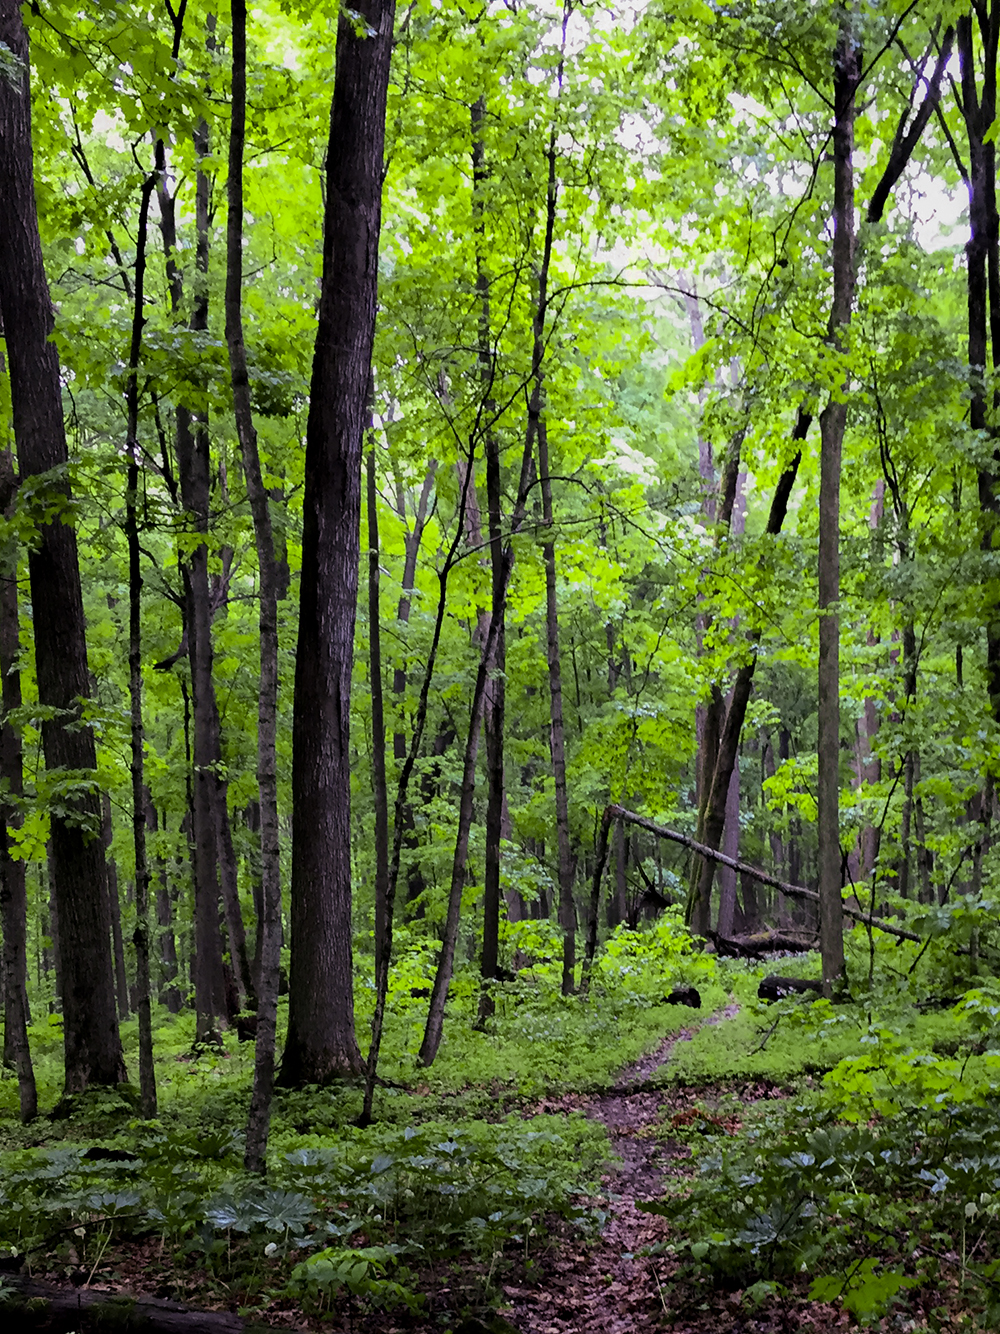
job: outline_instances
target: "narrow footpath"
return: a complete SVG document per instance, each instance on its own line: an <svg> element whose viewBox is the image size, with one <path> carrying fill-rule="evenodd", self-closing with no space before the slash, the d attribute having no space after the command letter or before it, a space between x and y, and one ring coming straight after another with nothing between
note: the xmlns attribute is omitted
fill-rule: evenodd
<svg viewBox="0 0 1000 1334"><path fill-rule="evenodd" d="M520 1334L632 1334L658 1327L684 1334L705 1334L706 1330L761 1332L779 1329L772 1318L759 1321L741 1311L737 1302L730 1313L693 1313L691 1321L674 1317L668 1272L673 1266L669 1259L638 1254L665 1237L669 1225L665 1219L639 1211L636 1203L660 1198L665 1177L686 1175L690 1151L684 1143L661 1136L667 1090L649 1090L648 1081L668 1063L676 1044L691 1040L701 1023L669 1037L651 1054L623 1071L615 1088L592 1098L584 1108L587 1115L604 1123L619 1164L604 1180L608 1218L600 1236L592 1244L569 1243L546 1261L544 1275L523 1286L512 1283L504 1288L509 1307L504 1316ZM676 1116L683 1122L685 1102L692 1106L704 1096L704 1090L693 1089L668 1095ZM715 1024L734 1018L740 1008L733 1003L710 1016L704 1023ZM549 1103L545 1110L559 1111L559 1103Z"/></svg>

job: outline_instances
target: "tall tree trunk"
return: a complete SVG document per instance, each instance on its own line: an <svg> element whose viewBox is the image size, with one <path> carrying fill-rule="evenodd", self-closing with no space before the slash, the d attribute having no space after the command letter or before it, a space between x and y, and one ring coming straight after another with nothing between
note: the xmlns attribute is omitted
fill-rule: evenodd
<svg viewBox="0 0 1000 1334"><path fill-rule="evenodd" d="M726 798L725 820L722 850L731 858L738 859L740 827L740 775L738 757L734 761ZM737 896L737 873L733 868L720 865L718 872L719 894L718 933L727 937L733 934ZM723 500L723 509L730 514L729 530L732 543L738 544L744 535L746 510L745 499L746 472L736 469L732 501ZM738 630L738 617L733 623L732 631Z"/></svg>
<svg viewBox="0 0 1000 1334"><path fill-rule="evenodd" d="M157 851L155 858L157 867L156 912L160 960L158 991L158 998L171 1014L179 1014L181 1007L181 994L176 982L178 975L178 955L174 924L173 904L164 856ZM147 788L146 795L146 817L147 835L157 833L158 819L155 806Z"/></svg>
<svg viewBox="0 0 1000 1334"><path fill-rule="evenodd" d="M389 920L389 830L387 782L385 756L386 738L383 703L379 589L380 585L380 555L374 439L367 455L366 473L368 522L368 589L370 685L372 700L372 777L374 812L375 872L375 960L376 976L380 975L384 961L387 969L391 960L392 924Z"/></svg>
<svg viewBox="0 0 1000 1334"><path fill-rule="evenodd" d="M500 444L493 424L497 412L492 389L496 371L492 340L492 323L483 192L488 178L484 138L486 111L485 97L479 97L470 111L473 177L473 210L476 257L476 287L479 305L477 356L481 397L479 416L483 422L491 576L491 618L499 621L493 670L487 682L485 708L487 795L484 859L483 943L481 959L481 989L477 1022L483 1026L495 1011L495 1000L491 984L498 975L501 890L501 866L505 811L505 786L504 782L506 683L506 592L503 576L502 493Z"/></svg>
<svg viewBox="0 0 1000 1334"><path fill-rule="evenodd" d="M75 530L60 517L42 526L28 559L35 633L35 663L39 703L56 711L41 727L46 766L88 775L67 799L67 814L52 813L51 838L61 932L60 973L63 999L66 1094L79 1092L91 1084L116 1084L126 1078L115 1005L108 908L101 839L101 814L96 779L96 752L93 731L80 719L80 703L89 693L85 624ZM17 0L0 0L0 40L22 65L0 77L0 287L0 312L6 337L18 464L22 480L45 473L62 480L51 482L50 495L59 506L68 503L67 454L57 350L52 340L53 312L40 245L34 189L27 40Z"/></svg>
<svg viewBox="0 0 1000 1334"><path fill-rule="evenodd" d="M322 284L307 428L299 636L296 660L293 730L293 829L289 1025L281 1076L286 1085L321 1084L363 1068L355 1034L351 938L350 801L350 694L358 578L361 455L375 321L385 116L394 14L394 0L364 0L339 22L327 165ZM358 34L359 16L368 31Z"/></svg>
<svg viewBox="0 0 1000 1334"><path fill-rule="evenodd" d="M575 960L576 910L573 895L574 868L570 840L562 697L562 683L559 644L559 627L552 494L546 423L540 416L537 432L540 482L543 508L543 520L549 540L542 544L546 579L546 634L550 708L550 751L554 775L559 897L559 923L563 934L562 993L569 996L575 988ZM555 187L550 175L550 191Z"/></svg>
<svg viewBox="0 0 1000 1334"><path fill-rule="evenodd" d="M193 744L191 748L190 831L194 888L194 950L192 961L196 1016L196 1044L219 1042L218 1020L228 1015L219 920L220 889L218 871L220 844L219 804L216 789L220 782L221 751L213 675L211 590L207 542L202 540L180 564L185 593L184 634L190 666ZM207 535L210 525L211 484L209 439L206 425L183 403L176 408L176 448L181 500L196 534ZM203 121L195 131L196 171L196 267L198 276L189 326L194 333L208 330L208 180L200 165L208 150L208 131ZM156 144L159 212L172 314L179 318L183 297L182 279L177 262L176 203L166 186L165 144L161 138ZM179 33L175 33L174 58L179 48Z"/></svg>
<svg viewBox="0 0 1000 1334"><path fill-rule="evenodd" d="M139 400L138 373L145 316L144 309L144 288L149 205L157 177L155 172L147 176L141 190L134 286L134 303L126 397L127 401L126 453L128 461L126 491L126 534L129 562L129 658L130 736L130 767L132 794L132 825L135 866L136 924L134 933L139 1041L140 1098L142 1115L149 1120L156 1116L157 1102L152 1036L149 931L149 873L146 844L144 745L141 656L141 612L142 572L137 508L139 484L139 447L138 434ZM106 814L110 834L110 806ZM117 876L113 887L117 900Z"/></svg>
<svg viewBox="0 0 1000 1334"><path fill-rule="evenodd" d="M243 164L246 126L247 64L246 39L247 9L245 0L232 0L232 97L227 190L226 331L236 422L246 486L253 519L258 566L259 598L260 688L258 699L257 772L261 830L262 913L258 924L260 964L254 1081L246 1135L245 1168L261 1174L265 1169L274 1078L281 935L281 898L276 749L278 690L278 574L268 492L264 482L250 400L249 378L242 317L243 254ZM237 926L243 927L236 898Z"/></svg>
<svg viewBox="0 0 1000 1334"><path fill-rule="evenodd" d="M465 882L469 837L472 822L475 788L476 762L487 680L493 669L497 642L502 621L492 619L482 652L477 673L465 747L456 839L446 920L424 1036L418 1055L419 1064L430 1066L436 1057L443 1032L444 1010L452 974L460 921L461 897ZM504 589L505 597L510 565L508 561L504 573Z"/></svg>
<svg viewBox="0 0 1000 1334"><path fill-rule="evenodd" d="M219 782L218 714L214 691L211 601L207 536L210 526L210 465L208 432L204 422L194 419L188 407L177 407L177 457L182 501L201 540L183 565L187 610L193 722L193 828L195 885L195 979L196 1043L218 1043L218 1020L227 1017L219 912L220 901L218 808L215 789ZM208 279L208 180L200 168L196 174L197 264L201 283ZM195 333L207 330L207 290L197 290L190 326ZM207 130L203 125L198 131L196 147L199 163L208 151Z"/></svg>
<svg viewBox="0 0 1000 1334"><path fill-rule="evenodd" d="M979 468L977 477L980 514L981 549L988 556L1000 547L1000 451L995 424L988 419L986 386L988 349L991 345L993 372L1000 366L1000 243L997 232L996 145L985 141L997 115L997 60L1000 41L1000 3L976 8L982 44L982 88L978 88L973 15L967 15L958 20L957 33L961 72L962 108L969 140L970 239L967 245L968 291L968 358L970 381L970 427L990 438L994 445ZM996 578L989 572L984 578L986 633L986 684L993 719L1000 723L1000 601ZM998 407L995 390L993 407Z"/></svg>
<svg viewBox="0 0 1000 1334"><path fill-rule="evenodd" d="M839 827L840 708L839 701L839 506L841 457L847 417L846 384L832 396L820 416L821 432L818 577L819 591L818 746L817 809L821 947L824 990L828 996L844 972L842 895L842 860ZM834 351L845 351L854 293L854 194L853 163L855 100L861 65L850 10L842 18L835 59L833 151L834 161L834 233L832 263L834 291L828 338Z"/></svg>
<svg viewBox="0 0 1000 1334"><path fill-rule="evenodd" d="M371 1120L378 1060L382 1036L392 952L395 881L390 884L388 797L385 756L386 736L384 716L380 622L379 573L380 545L377 506L375 447L373 438L366 461L368 528L369 665L372 700L372 778L375 815L375 957L376 1003L373 1015L371 1044L366 1062L365 1090L360 1125L368 1125Z"/></svg>
<svg viewBox="0 0 1000 1334"><path fill-rule="evenodd" d="M102 839L105 855L105 865L112 937L112 942L118 1015L121 1021L128 1019L131 1014L121 919L120 891L116 865L111 848L113 835L111 806L109 794L105 791L102 795Z"/></svg>
<svg viewBox="0 0 1000 1334"><path fill-rule="evenodd" d="M12 540L3 553L3 567L0 571L0 681L4 719L0 733L0 781L13 800L0 806L0 923L3 933L4 989L4 1062L12 1061L17 1073L21 1121L26 1124L37 1116L37 1093L27 1033L27 903L25 861L11 856L9 828L19 828L23 818L17 802L23 794L23 768L20 732L8 721L8 715L22 707L19 661L20 648L17 577L18 551ZM11 515L16 486L13 463L9 449L0 453L0 513Z"/></svg>

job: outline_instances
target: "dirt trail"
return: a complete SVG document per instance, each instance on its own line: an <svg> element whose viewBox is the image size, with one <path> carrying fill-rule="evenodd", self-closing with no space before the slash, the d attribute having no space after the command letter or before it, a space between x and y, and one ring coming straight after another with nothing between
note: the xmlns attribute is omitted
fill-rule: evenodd
<svg viewBox="0 0 1000 1334"><path fill-rule="evenodd" d="M608 1220L596 1244L566 1248L546 1264L544 1277L528 1286L506 1285L505 1292L511 1307L505 1316L521 1334L631 1334L664 1320L665 1304L654 1262L635 1253L664 1236L665 1220L639 1211L636 1203L658 1197L664 1176L680 1172L688 1151L682 1144L656 1138L654 1132L666 1094L659 1091L625 1091L643 1083L668 1062L677 1043L691 1040L701 1023L669 1037L656 1050L621 1073L618 1089L591 1098L584 1108L587 1115L606 1124L614 1152L622 1161L605 1179ZM734 1017L740 1009L734 1003L714 1013L705 1023L714 1024Z"/></svg>

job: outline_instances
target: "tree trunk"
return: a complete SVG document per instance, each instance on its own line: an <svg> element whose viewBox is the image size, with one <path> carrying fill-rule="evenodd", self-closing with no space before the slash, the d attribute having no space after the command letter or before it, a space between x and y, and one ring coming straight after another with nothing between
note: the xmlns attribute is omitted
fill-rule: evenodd
<svg viewBox="0 0 1000 1334"><path fill-rule="evenodd" d="M460 921L461 899L465 881L469 839L473 812L478 744L487 680L493 668L497 640L502 622L492 619L478 668L466 741L458 818L458 828L445 926L424 1036L418 1055L419 1064L430 1066L436 1057L443 1031L444 1011L452 974ZM507 561L504 574L504 597L506 593L510 565Z"/></svg>
<svg viewBox="0 0 1000 1334"><path fill-rule="evenodd" d="M732 767L727 797L722 851L731 859L738 859L739 851L740 778L738 756ZM717 927L719 935L727 937L733 935L737 892L737 874L734 868L723 865L719 870L719 907Z"/></svg>
<svg viewBox="0 0 1000 1334"><path fill-rule="evenodd" d="M158 852L155 857L157 868L156 910L160 960L158 999L173 1015L181 1011L181 994L176 982L178 975L178 956L174 925L173 905L165 860ZM147 788L145 796L147 834L155 834L159 825L155 806Z"/></svg>
<svg viewBox="0 0 1000 1334"><path fill-rule="evenodd" d="M41 527L29 558L39 703L58 711L41 728L47 770L64 769L87 775L66 799L68 815L53 813L51 838L61 941L59 968L63 999L66 1094L79 1092L91 1084L117 1084L126 1077L115 1006L108 911L93 731L80 720L80 703L89 693L85 624L75 531L61 516ZM47 474L59 479L49 485L50 500L59 508L68 504L67 454L57 350L52 340L53 311L43 264L34 194L27 40L17 0L0 0L0 40L23 64L18 74L8 70L0 81L0 217L0 310L8 351L15 438L21 479Z"/></svg>
<svg viewBox="0 0 1000 1334"><path fill-rule="evenodd" d="M842 893L842 859L839 828L840 707L839 702L839 506L841 457L847 417L846 384L832 396L820 416L821 433L818 574L819 598L818 740L817 818L821 948L825 994L829 996L844 972ZM833 152L834 160L834 235L832 260L834 291L828 337L832 350L846 351L846 333L851 317L854 289L854 195L853 164L855 97L861 66L849 11L843 16L835 59Z"/></svg>
<svg viewBox="0 0 1000 1334"><path fill-rule="evenodd" d="M322 1084L363 1069L354 1026L351 926L349 695L358 582L361 455L375 321L385 115L394 13L394 0L365 0L339 20L327 164L322 283L307 427L299 637L296 661L293 730L293 828L289 1026L281 1077L286 1085ZM367 31L358 35L359 15Z"/></svg>
<svg viewBox="0 0 1000 1334"><path fill-rule="evenodd" d="M957 32L961 72L962 110L969 138L970 238L967 247L968 289L968 359L971 390L970 427L990 438L994 445L978 469L978 492L980 507L980 545L988 561L1000 544L1000 448L996 443L996 425L988 419L986 387L988 343L992 344L993 370L1000 364L1000 256L998 252L995 142L984 142L996 118L997 53L1000 40L1000 5L994 4L978 12L984 51L981 89L977 87L977 67L971 14L958 19ZM987 573L984 582L984 605L986 625L986 684L993 720L1000 722L1000 598L995 577Z"/></svg>
<svg viewBox="0 0 1000 1334"><path fill-rule="evenodd" d="M246 35L247 9L245 0L232 0L232 99L227 188L226 331L236 424L247 491L253 519L258 568L259 598L260 689L258 699L257 773L261 831L261 886L262 910L258 922L259 964L254 1082L246 1134L245 1165L248 1171L262 1173L265 1169L274 1079L281 934L281 897L276 746L278 691L278 628L279 572L276 558L268 492L264 482L252 412L242 314L243 259L243 165L246 125ZM242 962L249 986L253 985L242 935ZM243 932L238 896L234 892L235 926Z"/></svg>
<svg viewBox="0 0 1000 1334"><path fill-rule="evenodd" d="M543 543L543 558L546 580L546 633L550 710L550 751L554 775L559 897L559 923L563 934L562 993L569 996L575 988L576 911L573 895L574 870L570 839L562 697L562 683L559 644L559 627L552 494L546 423L540 416L537 432L540 482L543 508L543 522L550 539Z"/></svg>
<svg viewBox="0 0 1000 1334"><path fill-rule="evenodd" d="M376 1072L381 1042L392 950L393 931L394 893L390 893L390 877L388 798L385 756L386 734L384 718L380 618L380 543L378 522L375 448L373 439L366 462L368 529L368 588L370 685L372 697L372 779L375 816L375 961L376 1003L373 1016L371 1045L366 1063L366 1079L361 1124L366 1126L371 1120Z"/></svg>
<svg viewBox="0 0 1000 1334"><path fill-rule="evenodd" d="M102 795L102 839L105 856L105 865L111 926L118 1016L123 1021L130 1017L129 991L124 951L121 917L120 892L116 865L111 849L113 834L111 806L109 794L105 791Z"/></svg>
<svg viewBox="0 0 1000 1334"><path fill-rule="evenodd" d="M38 1114L37 1093L27 1033L27 903L25 861L11 857L9 828L20 828L23 817L16 800L23 796L23 764L20 732L5 719L22 705L19 663L20 646L17 577L18 550L11 540L3 554L3 567L0 571L0 681L4 719L0 733L0 782L15 801L0 806L0 923L3 933L4 993L4 1065L11 1061L17 1073L21 1122L26 1124ZM11 515L16 484L10 451L0 452L0 514Z"/></svg>
<svg viewBox="0 0 1000 1334"><path fill-rule="evenodd" d="M220 890L218 872L220 840L216 786L220 781L221 752L213 673L211 593L207 544L203 539L180 564L185 594L185 632L191 677L193 734L190 800L192 857L194 888L194 951L192 961L196 1016L196 1044L219 1042L218 1019L228 1016L219 921ZM181 500L196 534L208 534L210 523L211 478L209 441L205 422L196 419L185 404L176 407L176 446ZM196 173L196 265L199 285L194 296L190 325L192 332L206 332L208 320L208 178L199 167ZM177 239L174 200L165 186L164 141L158 140L156 153L159 176L158 200L172 314L180 315L183 292L180 273L176 264ZM203 121L195 131L195 150L199 165L208 151L208 131Z"/></svg>
<svg viewBox="0 0 1000 1334"><path fill-rule="evenodd" d="M496 368L493 348L490 291L483 193L488 179L484 138L486 111L485 97L478 98L470 111L472 150L474 239L476 254L476 288L478 300L477 357L481 393L480 420L486 420L483 432L485 459L491 578L491 621L499 619L494 666L486 684L485 716L487 784L484 865L483 938L481 961L481 989L477 1021L481 1027L495 1013L495 999L491 984L498 976L502 845L506 812L504 779L506 688L506 603L502 524L502 490L500 445L494 426L496 411L493 390Z"/></svg>
<svg viewBox="0 0 1000 1334"><path fill-rule="evenodd" d="M144 745L141 656L141 607L142 577L137 504L139 485L139 451L138 432L139 402L138 373L144 324L144 289L149 206L157 175L153 172L142 183L134 284L134 302L127 388L127 424L126 443L127 469L125 526L129 561L129 687L130 709L130 768L132 795L132 826L135 867L136 923L134 934L139 1042L140 1099L142 1115L151 1120L158 1113L152 1038L149 942L149 872L146 845ZM113 910L117 907L117 875L110 884L114 895ZM109 802L105 814L109 841L111 829Z"/></svg>

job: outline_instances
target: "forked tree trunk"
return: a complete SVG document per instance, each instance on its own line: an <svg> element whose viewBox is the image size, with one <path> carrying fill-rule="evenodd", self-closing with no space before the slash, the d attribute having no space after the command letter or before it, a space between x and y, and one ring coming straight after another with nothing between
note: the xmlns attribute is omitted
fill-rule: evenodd
<svg viewBox="0 0 1000 1334"><path fill-rule="evenodd" d="M126 1078L115 1004L94 739L91 727L80 720L80 702L90 695L85 623L75 530L60 517L40 527L28 560L34 621L36 677L39 703L56 711L41 727L46 768L70 770L88 777L67 799L67 815L53 814L51 844L60 929L59 973L63 1000L66 1093L71 1094L94 1084L114 1085ZM40 245L34 188L27 40L17 0L0 0L0 41L21 64L0 78L0 283L0 311L7 345L16 447L21 477L55 476L47 491L57 506L70 500L65 474L68 459L62 404L58 355L52 338L53 312Z"/></svg>
<svg viewBox="0 0 1000 1334"><path fill-rule="evenodd" d="M363 1069L354 1026L351 932L350 801L350 696L359 560L360 484L364 426L375 322L385 116L394 14L394 0L364 0L339 19L328 150L321 295L307 425L300 609L293 724L293 827L289 1025L281 1076L286 1085L323 1084Z"/></svg>

